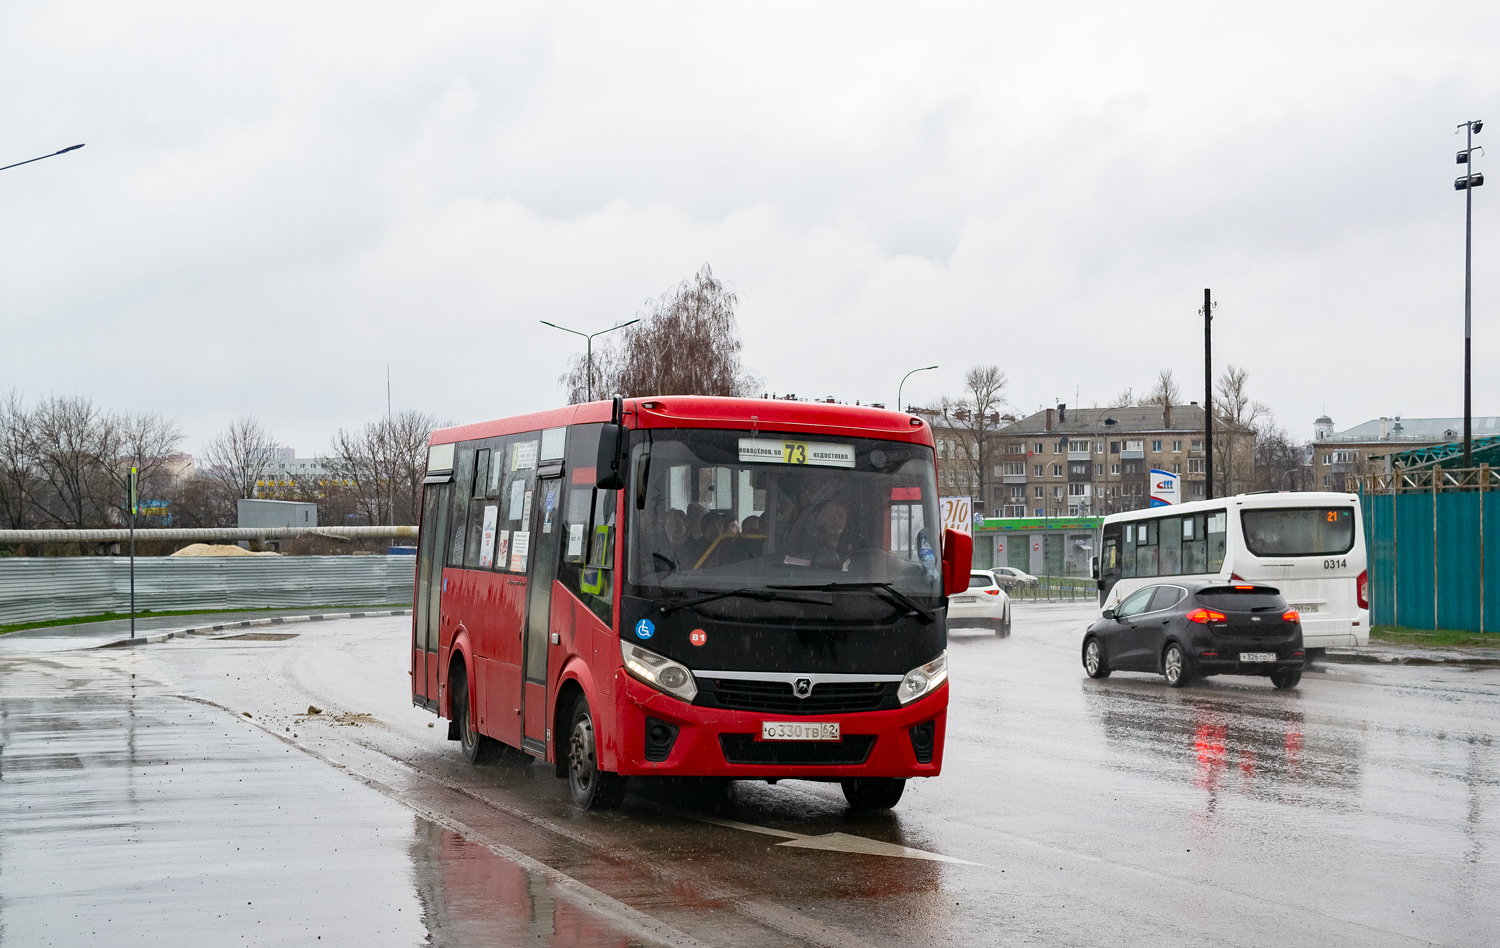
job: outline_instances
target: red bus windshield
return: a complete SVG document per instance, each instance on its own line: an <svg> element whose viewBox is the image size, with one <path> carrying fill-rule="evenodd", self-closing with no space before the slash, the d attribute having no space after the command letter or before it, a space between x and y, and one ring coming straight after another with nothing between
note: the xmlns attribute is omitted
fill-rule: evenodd
<svg viewBox="0 0 1500 948"><path fill-rule="evenodd" d="M887 583L908 597L941 597L934 467L930 448L916 444L870 439L708 429L656 429L637 433L632 453L633 482L626 498L630 524L627 582L653 591L759 589L793 585Z"/></svg>

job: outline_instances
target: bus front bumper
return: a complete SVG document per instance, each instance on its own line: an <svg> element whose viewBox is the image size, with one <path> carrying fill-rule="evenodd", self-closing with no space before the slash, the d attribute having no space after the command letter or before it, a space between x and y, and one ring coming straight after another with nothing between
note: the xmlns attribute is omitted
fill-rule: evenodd
<svg viewBox="0 0 1500 948"><path fill-rule="evenodd" d="M932 693L898 709L845 714L807 716L728 710L690 705L663 694L621 673L617 680L616 697L620 742L615 748L616 769L619 774L748 779L837 779L857 777L936 777L941 770L948 699L947 682ZM839 723L841 741L761 741L762 723ZM658 739L675 728L663 760L650 760L647 755L663 757L663 740L648 741L648 718Z"/></svg>

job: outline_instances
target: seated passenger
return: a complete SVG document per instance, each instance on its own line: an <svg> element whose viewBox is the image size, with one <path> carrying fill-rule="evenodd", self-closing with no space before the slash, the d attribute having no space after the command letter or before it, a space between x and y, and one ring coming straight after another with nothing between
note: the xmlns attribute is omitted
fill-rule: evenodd
<svg viewBox="0 0 1500 948"><path fill-rule="evenodd" d="M761 532L761 518L757 515L750 515L745 518L741 524L740 529L740 533L748 535L759 535Z"/></svg>

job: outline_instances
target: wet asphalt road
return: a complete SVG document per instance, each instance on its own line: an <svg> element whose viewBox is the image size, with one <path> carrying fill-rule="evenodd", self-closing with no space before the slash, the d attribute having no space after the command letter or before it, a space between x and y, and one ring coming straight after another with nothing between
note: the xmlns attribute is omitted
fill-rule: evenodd
<svg viewBox="0 0 1500 948"><path fill-rule="evenodd" d="M1283 694L1258 679L1219 678L1178 692L1143 674L1087 681L1077 657L1087 606L1018 604L1012 638L956 630L949 647L954 678L944 776L913 784L893 814L850 815L835 784L736 784L727 797L708 789L641 780L617 814L575 813L561 781L543 764L469 768L430 715L409 706L405 660L409 618L347 620L125 650L78 651L0 661L0 944L613 945L1325 945L1495 944L1500 927L1500 754L1500 670L1326 665Z"/></svg>

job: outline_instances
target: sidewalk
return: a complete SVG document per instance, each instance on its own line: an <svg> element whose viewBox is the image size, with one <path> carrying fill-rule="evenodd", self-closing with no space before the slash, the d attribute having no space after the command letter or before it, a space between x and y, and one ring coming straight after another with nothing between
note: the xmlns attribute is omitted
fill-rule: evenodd
<svg viewBox="0 0 1500 948"><path fill-rule="evenodd" d="M1337 664L1383 664L1420 666L1435 665L1482 668L1500 668L1500 636L1497 636L1497 648L1458 648L1426 647L1373 641L1366 648L1330 648L1324 657L1315 661Z"/></svg>
<svg viewBox="0 0 1500 948"><path fill-rule="evenodd" d="M17 631L0 635L0 658L70 650L152 644L183 636L204 636L226 631L268 625L370 616L410 615L410 608L355 608L338 610L288 610L217 613L180 616L157 616L136 618L136 639L130 639L128 619L87 622Z"/></svg>

